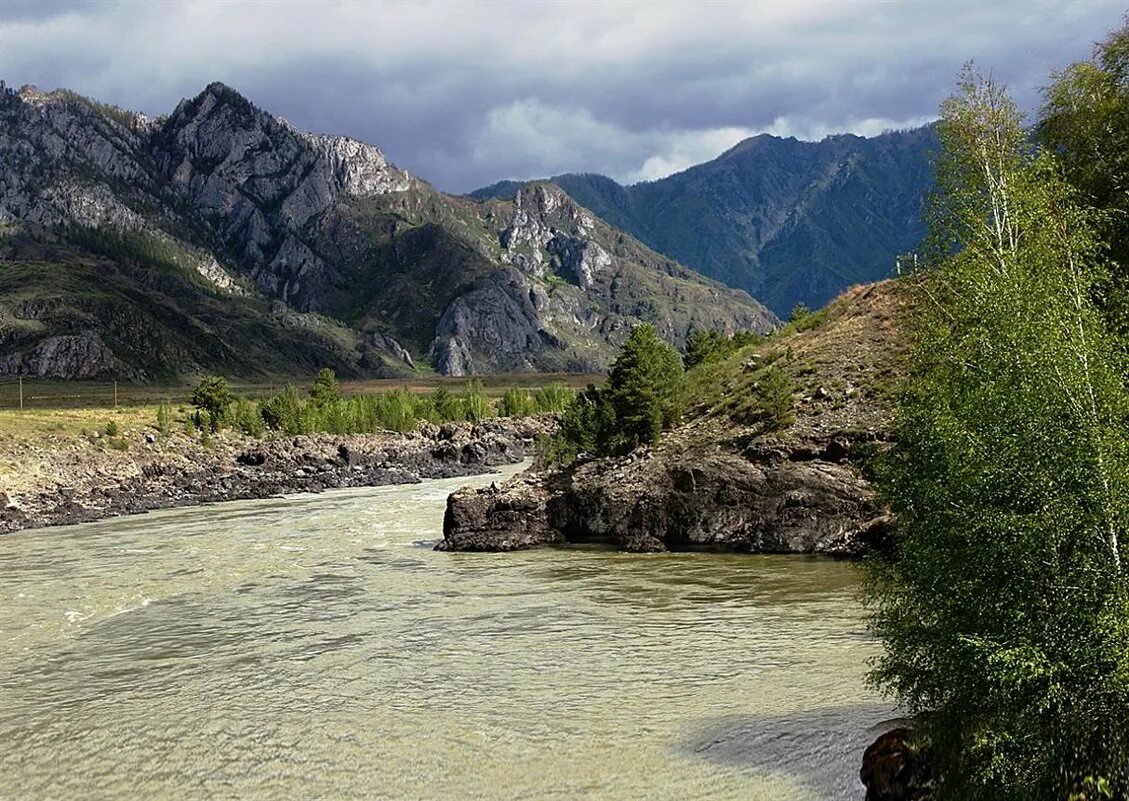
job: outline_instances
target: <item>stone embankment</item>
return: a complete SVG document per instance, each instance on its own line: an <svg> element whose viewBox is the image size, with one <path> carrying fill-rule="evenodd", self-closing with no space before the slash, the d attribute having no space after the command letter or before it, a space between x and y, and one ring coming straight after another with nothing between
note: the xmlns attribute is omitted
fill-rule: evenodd
<svg viewBox="0 0 1129 801"><path fill-rule="evenodd" d="M425 425L412 434L321 435L275 438L252 438L221 431L205 446L198 437L178 434L162 437L151 432L128 431L115 442L128 444L122 449L107 447L104 441L84 438L50 444L10 444L2 456L8 479L0 482L0 533L35 527L70 524L164 508L232 500L252 499L338 488L414 483L426 478L447 478L488 472L495 466L519 462L552 422L532 418L517 420L499 418L472 424Z"/></svg>

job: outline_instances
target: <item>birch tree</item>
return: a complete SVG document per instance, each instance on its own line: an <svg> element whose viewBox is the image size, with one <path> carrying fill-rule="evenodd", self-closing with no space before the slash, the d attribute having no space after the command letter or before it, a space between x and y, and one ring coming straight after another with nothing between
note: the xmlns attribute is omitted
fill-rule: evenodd
<svg viewBox="0 0 1129 801"><path fill-rule="evenodd" d="M1032 149L1019 112L1002 87L968 68L955 95L943 104L936 194L931 205L931 268L916 277L919 298L909 378L900 406L894 451L879 470L879 484L901 522L895 549L868 561L866 591L873 630L886 646L872 673L873 682L896 697L913 717L942 778L941 799L1040 799L1125 798L1129 790L1129 585L1123 565L1128 493L1127 402L1118 352L1093 301L1093 288L1105 277L1093 221L1050 154Z"/></svg>

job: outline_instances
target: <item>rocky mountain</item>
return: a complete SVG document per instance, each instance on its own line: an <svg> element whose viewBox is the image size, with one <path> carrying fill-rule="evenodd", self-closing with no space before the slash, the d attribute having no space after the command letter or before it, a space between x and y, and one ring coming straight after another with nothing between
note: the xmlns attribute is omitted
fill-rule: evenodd
<svg viewBox="0 0 1129 801"><path fill-rule="evenodd" d="M466 374L518 370L600 370L607 365L633 325L646 320L677 345L695 328L767 330L776 318L746 294L702 277L603 222L552 184L533 184L507 200L452 197L396 167L376 148L348 138L308 134L256 107L229 87L216 83L157 120L62 91L4 90L0 99L0 374L151 380L207 370L242 376L306 374L326 364L344 375L388 375L430 366L446 374Z"/></svg>
<svg viewBox="0 0 1129 801"><path fill-rule="evenodd" d="M658 251L728 285L744 289L784 317L800 301L812 308L822 307L846 287L887 277L893 272L895 255L914 249L926 232L921 221L924 198L932 183L931 153L937 148L932 126L866 138L850 135L833 136L815 143L762 135L745 140L713 160L657 181L624 186L602 175L566 174L551 179L576 201ZM520 183L505 181L472 193L474 197L512 197Z"/></svg>

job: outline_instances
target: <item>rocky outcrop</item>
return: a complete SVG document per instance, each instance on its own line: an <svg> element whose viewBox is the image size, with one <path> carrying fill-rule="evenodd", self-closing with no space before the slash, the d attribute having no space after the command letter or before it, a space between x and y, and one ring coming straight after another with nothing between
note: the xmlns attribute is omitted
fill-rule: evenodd
<svg viewBox="0 0 1129 801"><path fill-rule="evenodd" d="M449 500L444 547L451 550L507 550L561 541L602 543L629 551L694 550L821 554L849 558L888 544L892 521L860 469L860 463L890 440L892 397L904 342L900 329L906 297L897 284L889 282L851 290L829 307L821 325L786 334L736 355L694 383L702 394L686 422L664 435L656 447L642 447L624 456L583 459L564 467L546 468L516 477L500 488L458 493ZM757 391L757 373L769 361L793 383L792 422L779 430L767 430L744 410Z"/></svg>
<svg viewBox="0 0 1129 801"><path fill-rule="evenodd" d="M500 487L494 485L481 491L465 488L449 496L444 521L445 539L436 547L440 550L471 551L504 551L525 549L564 541L562 534L548 524L545 508L547 493L538 477L519 476Z"/></svg>
<svg viewBox="0 0 1129 801"><path fill-rule="evenodd" d="M608 367L613 350L619 347L639 319L649 319L664 338L680 347L691 330L715 328L731 333L737 330L767 330L775 322L760 309L735 304L727 289L706 285L677 265L634 245L613 247L612 242L626 242L552 184L540 184L517 193L508 225L497 235L505 266L478 280L472 290L452 300L439 319L429 353L440 372L459 375L477 372L534 371L598 372ZM650 276L662 276L655 284L640 292L644 277L635 270L642 263Z"/></svg>
<svg viewBox="0 0 1129 801"><path fill-rule="evenodd" d="M89 331L78 334L53 336L40 340L27 350L13 352L0 360L0 375L7 373L42 378L104 379L118 377L143 378L120 362L109 347L105 344L97 332Z"/></svg>
<svg viewBox="0 0 1129 801"><path fill-rule="evenodd" d="M936 798L937 782L929 766L928 750L915 743L911 731L903 726L880 735L865 751L860 772L860 780L867 790L866 801L932 801Z"/></svg>
<svg viewBox="0 0 1129 801"><path fill-rule="evenodd" d="M722 450L715 447L640 449L625 457L587 461L546 473L517 476L501 487L455 493L449 500L444 530L445 550L511 550L562 541L604 543L627 551L704 550L778 553L808 553L847 557L858 556L888 535L889 520L872 489L849 460L853 442L838 434L825 440L794 443L755 442L742 449Z"/></svg>
<svg viewBox="0 0 1129 801"><path fill-rule="evenodd" d="M324 263L296 237L308 223L328 209L339 197L364 197L406 190L412 185L410 175L392 166L377 148L342 137L317 136L298 131L283 120L264 113L227 86L214 82L195 98L183 101L154 135L151 154L176 195L185 198L225 244L251 268L270 263L272 271L255 271L268 290L277 293L278 283L269 279L274 271L324 269Z"/></svg>
<svg viewBox="0 0 1129 801"><path fill-rule="evenodd" d="M426 478L445 478L488 472L494 467L522 461L536 438L544 434L553 422L536 419L514 420L499 418L472 424L424 425L413 434L343 435L318 435L259 440L224 431L205 449L197 439L178 434L163 438L140 431L123 432L124 449L107 449L94 438L48 448L11 442L0 456L3 461L31 465L39 478L32 486L0 494L0 533L26 528L75 523L163 508L340 488L417 482Z"/></svg>

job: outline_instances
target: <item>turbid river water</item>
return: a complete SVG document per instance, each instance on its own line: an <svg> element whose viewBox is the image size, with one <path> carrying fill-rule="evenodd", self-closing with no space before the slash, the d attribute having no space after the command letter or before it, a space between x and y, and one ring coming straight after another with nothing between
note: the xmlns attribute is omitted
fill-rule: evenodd
<svg viewBox="0 0 1129 801"><path fill-rule="evenodd" d="M850 565L802 558L694 554L639 555L571 548L501 555L435 553L422 541L439 537L445 498L462 480L218 505L11 535L0 539L0 799L531 799L858 799L858 761L872 727L893 713L863 687L866 660L874 653L854 599L856 580Z"/></svg>

